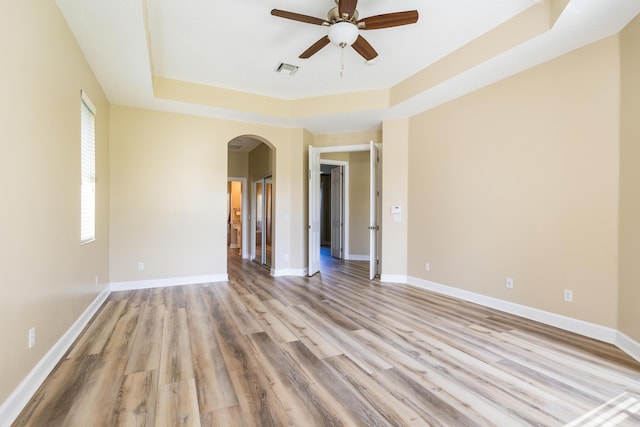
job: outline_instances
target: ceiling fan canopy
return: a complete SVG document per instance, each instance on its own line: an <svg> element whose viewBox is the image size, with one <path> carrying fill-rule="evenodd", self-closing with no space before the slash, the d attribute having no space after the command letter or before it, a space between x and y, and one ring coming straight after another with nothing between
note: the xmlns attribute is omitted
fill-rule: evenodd
<svg viewBox="0 0 640 427"><path fill-rule="evenodd" d="M303 59L309 58L328 44L332 43L342 48L350 46L367 61L371 61L379 55L372 46L359 34L360 30L367 30L380 29L417 23L419 15L417 10L390 13L372 16L360 20L357 9L357 0L336 0L337 6L329 10L325 19L277 9L272 9L271 14L275 16L300 22L329 27L328 34L321 38L302 53L299 57Z"/></svg>

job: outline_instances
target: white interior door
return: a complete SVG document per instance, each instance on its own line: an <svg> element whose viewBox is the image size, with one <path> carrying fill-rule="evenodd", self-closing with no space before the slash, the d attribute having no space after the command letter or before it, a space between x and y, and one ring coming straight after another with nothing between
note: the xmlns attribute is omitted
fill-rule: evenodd
<svg viewBox="0 0 640 427"><path fill-rule="evenodd" d="M343 227L344 223L343 212L343 166L336 166L331 171L331 255L336 258L343 259Z"/></svg>
<svg viewBox="0 0 640 427"><path fill-rule="evenodd" d="M378 223L378 208L380 192L379 191L378 169L379 159L379 151L372 140L370 143L370 224L369 228L370 242L370 267L369 276L371 280L378 274L378 232L379 228Z"/></svg>
<svg viewBox="0 0 640 427"><path fill-rule="evenodd" d="M308 192L309 196L308 223L309 222L308 228L309 232L308 239L308 275L311 276L318 272L320 267L320 182L320 153L313 147L309 145L309 188Z"/></svg>

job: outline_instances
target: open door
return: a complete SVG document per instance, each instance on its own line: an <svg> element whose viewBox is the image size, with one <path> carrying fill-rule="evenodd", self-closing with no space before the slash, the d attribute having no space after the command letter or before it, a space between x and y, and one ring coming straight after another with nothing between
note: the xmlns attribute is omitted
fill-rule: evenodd
<svg viewBox="0 0 640 427"><path fill-rule="evenodd" d="M343 166L336 166L331 171L331 256L339 259L343 259L343 228L344 224L343 213L343 184Z"/></svg>
<svg viewBox="0 0 640 427"><path fill-rule="evenodd" d="M378 267L379 263L378 256L378 238L379 232L378 217L378 213L380 202L379 179L378 180L379 172L380 153L375 143L371 140L370 145L370 224L369 228L370 240L370 267L369 274L370 280L374 279L378 273Z"/></svg>
<svg viewBox="0 0 640 427"><path fill-rule="evenodd" d="M309 245L308 252L308 275L311 276L318 272L320 268L320 153L313 147L309 145L309 213L309 223L308 228L309 232L308 241Z"/></svg>

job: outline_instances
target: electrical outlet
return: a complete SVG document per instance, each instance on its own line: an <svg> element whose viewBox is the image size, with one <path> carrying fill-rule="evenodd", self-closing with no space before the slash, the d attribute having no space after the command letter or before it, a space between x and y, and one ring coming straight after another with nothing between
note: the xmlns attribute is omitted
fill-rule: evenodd
<svg viewBox="0 0 640 427"><path fill-rule="evenodd" d="M99 283L99 279L98 275L95 275L95 285L97 286Z"/></svg>
<svg viewBox="0 0 640 427"><path fill-rule="evenodd" d="M288 254L284 254L283 259L284 257L284 261L288 261L289 260L289 256Z"/></svg>
<svg viewBox="0 0 640 427"><path fill-rule="evenodd" d="M144 263L143 262L139 262L137 267L138 271L144 271L145 267Z"/></svg>
<svg viewBox="0 0 640 427"><path fill-rule="evenodd" d="M28 334L28 348L30 349L35 345L36 339L36 331L35 327L33 327L29 329Z"/></svg>
<svg viewBox="0 0 640 427"><path fill-rule="evenodd" d="M566 290L565 288L564 293L564 301L567 302L573 302L573 294L572 290Z"/></svg>
<svg viewBox="0 0 640 427"><path fill-rule="evenodd" d="M425 261L424 266L425 271L430 271L430 265L427 261L426 263Z"/></svg>
<svg viewBox="0 0 640 427"><path fill-rule="evenodd" d="M506 280L506 288L512 289L513 287L513 278L509 277L507 277Z"/></svg>

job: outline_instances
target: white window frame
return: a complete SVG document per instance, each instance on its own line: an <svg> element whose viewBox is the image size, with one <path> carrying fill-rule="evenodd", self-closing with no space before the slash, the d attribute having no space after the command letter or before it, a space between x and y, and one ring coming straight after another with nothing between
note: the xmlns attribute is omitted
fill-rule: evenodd
<svg viewBox="0 0 640 427"><path fill-rule="evenodd" d="M95 120L96 108L89 98L85 91L81 91L81 101L80 105L81 119L81 143L80 158L81 184L80 195L81 199L80 216L80 238L81 244L85 244L95 241L95 220L96 214L95 210L96 192L95 153Z"/></svg>

